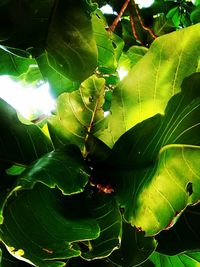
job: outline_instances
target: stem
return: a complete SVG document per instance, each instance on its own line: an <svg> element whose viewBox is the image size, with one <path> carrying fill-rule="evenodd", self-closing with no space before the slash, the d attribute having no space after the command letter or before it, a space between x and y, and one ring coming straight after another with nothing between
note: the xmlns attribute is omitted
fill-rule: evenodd
<svg viewBox="0 0 200 267"><path fill-rule="evenodd" d="M115 29L117 25L120 20L120 19L127 7L130 1L131 0L126 0L123 5L118 15L115 19L112 24L108 29L108 32L114 32Z"/></svg>
<svg viewBox="0 0 200 267"><path fill-rule="evenodd" d="M140 23L143 29L149 32L149 34L154 38L152 39L156 39L158 37L154 34L153 30L149 29L151 28L146 27L139 13L138 7L134 0L132 0L132 2L133 4L137 15Z"/></svg>
<svg viewBox="0 0 200 267"><path fill-rule="evenodd" d="M130 21L132 29L133 34L136 40L138 40L142 46L145 46L143 42L139 37L136 30L135 26L134 17L133 19L133 15L131 12L130 17Z"/></svg>

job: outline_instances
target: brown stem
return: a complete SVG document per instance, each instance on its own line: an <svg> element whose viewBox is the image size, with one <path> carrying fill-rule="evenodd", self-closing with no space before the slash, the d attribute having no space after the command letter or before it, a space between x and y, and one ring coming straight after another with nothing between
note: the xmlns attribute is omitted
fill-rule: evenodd
<svg viewBox="0 0 200 267"><path fill-rule="evenodd" d="M127 7L130 1L131 0L126 0L123 5L118 15L115 19L112 24L108 29L108 32L114 32L115 29L117 25L120 20L120 19Z"/></svg>
<svg viewBox="0 0 200 267"><path fill-rule="evenodd" d="M157 37L154 33L152 29L151 29L146 26L145 25L139 13L138 7L134 0L132 0L132 2L133 4L137 15L140 23L143 29L149 32L149 34L154 38L152 39L156 39Z"/></svg>
<svg viewBox="0 0 200 267"><path fill-rule="evenodd" d="M143 47L144 45L143 41L139 38L139 37L137 33L134 20L133 15L131 12L130 17L130 21L132 29L133 34L136 40L138 40L141 44Z"/></svg>

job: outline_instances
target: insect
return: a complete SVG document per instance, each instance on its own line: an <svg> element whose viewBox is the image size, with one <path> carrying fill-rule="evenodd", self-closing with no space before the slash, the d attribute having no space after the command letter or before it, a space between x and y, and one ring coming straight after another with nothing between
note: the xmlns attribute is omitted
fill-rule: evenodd
<svg viewBox="0 0 200 267"><path fill-rule="evenodd" d="M49 249L45 248L41 249L49 254L53 254L53 251Z"/></svg>

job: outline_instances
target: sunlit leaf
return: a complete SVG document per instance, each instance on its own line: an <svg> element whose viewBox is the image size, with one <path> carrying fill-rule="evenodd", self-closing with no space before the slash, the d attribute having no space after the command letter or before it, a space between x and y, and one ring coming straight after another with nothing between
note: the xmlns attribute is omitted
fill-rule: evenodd
<svg viewBox="0 0 200 267"><path fill-rule="evenodd" d="M84 146L89 134L98 135L98 131L102 131L106 126L106 120L104 117L104 112L102 108L104 100L105 82L104 78L98 78L94 75L82 83L78 91L70 93L65 93L59 96L58 101L56 115L52 117L49 121L51 125L51 129L56 135L63 143L69 143L76 144L82 150L84 150Z"/></svg>
<svg viewBox="0 0 200 267"><path fill-rule="evenodd" d="M41 72L44 80L48 81L52 95L57 97L58 96L62 93L66 92L70 92L75 90L79 88L80 83L78 82L72 81L57 71L51 66L50 66L48 61L47 54L43 53L41 56L37 58L37 62Z"/></svg>
<svg viewBox="0 0 200 267"><path fill-rule="evenodd" d="M181 254L174 256L168 256L155 252L154 252L150 258L150 262L151 260L155 265L157 267L157 266L162 267L187 267L185 266L190 267L199 266L200 260L200 253L198 252L193 252L182 254Z"/></svg>
<svg viewBox="0 0 200 267"><path fill-rule="evenodd" d="M35 63L37 62L33 59L17 56L11 53L0 47L0 55L1 61L3 64L1 62L0 66L0 75L7 75L18 76L22 74L27 71L30 65Z"/></svg>
<svg viewBox="0 0 200 267"><path fill-rule="evenodd" d="M110 179L121 204L125 209L125 218L140 229L146 232L146 235L153 235L173 224L172 220L185 209L187 205L198 202L200 192L198 184L199 174L199 170L198 166L200 157L199 146L193 146L200 144L200 131L199 110L200 104L199 91L200 75L197 73L184 80L182 87L182 93L176 95L170 100L165 112L165 116L158 115L143 122L132 128L120 138L113 148L112 154L107 160L107 167L110 171L106 174L100 174ZM188 190L188 185L192 186L192 195ZM181 144L179 145L169 145L171 144Z"/></svg>
<svg viewBox="0 0 200 267"><path fill-rule="evenodd" d="M112 146L121 135L133 126L142 121L158 113L163 114L168 101L172 96L180 91L180 86L184 78L197 70L199 58L200 42L200 24L195 25L160 37L155 40L146 54L131 70L118 87L113 94L111 110L112 114L110 120L108 129L101 138L104 142L111 146ZM191 47L191 40L193 40L193 44Z"/></svg>

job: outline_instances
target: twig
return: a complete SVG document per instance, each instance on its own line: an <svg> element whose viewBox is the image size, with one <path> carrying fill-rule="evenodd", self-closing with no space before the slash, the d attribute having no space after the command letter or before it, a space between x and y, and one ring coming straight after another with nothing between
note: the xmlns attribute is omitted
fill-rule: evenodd
<svg viewBox="0 0 200 267"><path fill-rule="evenodd" d="M117 25L120 20L120 19L127 7L130 1L131 0L126 0L123 5L118 15L115 19L112 24L108 29L108 32L114 32L115 29Z"/></svg>
<svg viewBox="0 0 200 267"><path fill-rule="evenodd" d="M139 37L137 33L134 20L133 15L134 14L130 13L130 21L132 29L133 34L136 40L138 40L143 47L144 45L143 41L139 38Z"/></svg>
<svg viewBox="0 0 200 267"><path fill-rule="evenodd" d="M132 2L133 4L137 15L140 23L143 29L149 32L149 34L154 38L152 39L156 39L158 37L154 34L153 30L152 30L146 26L145 25L139 13L138 7L134 0L132 0Z"/></svg>

